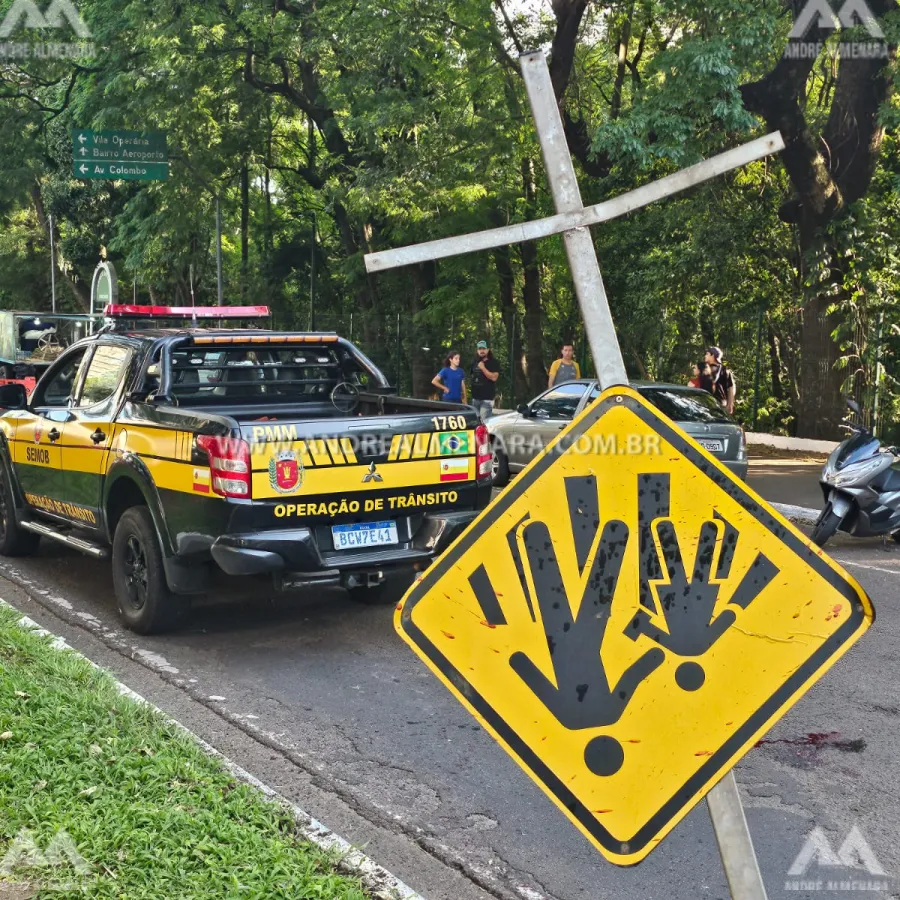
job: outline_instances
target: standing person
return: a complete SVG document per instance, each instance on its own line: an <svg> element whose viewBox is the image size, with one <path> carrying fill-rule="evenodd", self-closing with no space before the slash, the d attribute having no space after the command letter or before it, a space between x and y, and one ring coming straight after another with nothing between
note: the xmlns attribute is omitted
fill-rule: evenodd
<svg viewBox="0 0 900 900"><path fill-rule="evenodd" d="M693 377L688 381L689 386L707 391L712 394L712 378L709 366L705 360L701 360L693 365Z"/></svg>
<svg viewBox="0 0 900 900"><path fill-rule="evenodd" d="M492 414L496 393L496 384L500 376L500 369L486 340L477 343L477 357L470 369L472 404L483 423Z"/></svg>
<svg viewBox="0 0 900 900"><path fill-rule="evenodd" d="M566 342L561 349L561 358L554 361L550 369L548 384L548 389L561 384L581 378L580 367L574 359L574 345Z"/></svg>
<svg viewBox="0 0 900 900"><path fill-rule="evenodd" d="M729 415L733 415L736 396L736 382L731 372L724 363L722 350L717 347L709 347L706 352L705 361L709 365L711 376L711 385L710 392L727 411Z"/></svg>
<svg viewBox="0 0 900 900"><path fill-rule="evenodd" d="M465 373L460 366L461 357L459 351L451 351L445 361L444 366L432 381L433 385L443 392L443 400L449 402L466 403Z"/></svg>

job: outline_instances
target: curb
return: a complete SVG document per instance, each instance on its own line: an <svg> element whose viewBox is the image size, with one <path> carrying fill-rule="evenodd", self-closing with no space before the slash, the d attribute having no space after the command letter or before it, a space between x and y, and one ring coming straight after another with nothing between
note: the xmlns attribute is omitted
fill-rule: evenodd
<svg viewBox="0 0 900 900"><path fill-rule="evenodd" d="M793 451L802 451L825 454L831 454L840 442L786 437L761 433L746 432L746 438L749 446L766 446L777 449Z"/></svg>
<svg viewBox="0 0 900 900"><path fill-rule="evenodd" d="M799 525L814 526L818 520L820 512L814 509L784 504L773 503L770 505L791 522Z"/></svg>
<svg viewBox="0 0 900 900"><path fill-rule="evenodd" d="M365 890L376 900L426 900L424 898L369 857L353 847L348 841L328 828L309 814L224 755L181 723L171 717L71 646L62 638L46 630L0 597L0 606L20 615L18 625L42 636L52 638L52 646L57 649L69 651L109 677L116 686L119 693L152 710L168 723L187 735L207 754L220 760L228 771L237 779L257 789L267 798L280 804L292 813L300 836L327 852L341 856L335 866L342 872L359 878Z"/></svg>

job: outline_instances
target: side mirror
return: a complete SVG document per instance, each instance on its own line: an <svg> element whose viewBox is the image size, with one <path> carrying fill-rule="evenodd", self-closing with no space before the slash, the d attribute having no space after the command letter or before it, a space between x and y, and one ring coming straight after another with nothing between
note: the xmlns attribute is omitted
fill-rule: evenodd
<svg viewBox="0 0 900 900"><path fill-rule="evenodd" d="M28 397L26 389L22 384L13 383L0 386L0 409L9 410L23 410L28 408Z"/></svg>
<svg viewBox="0 0 900 900"><path fill-rule="evenodd" d="M531 417L531 409L527 404L523 404L518 406L517 411L520 415L527 417Z"/></svg>
<svg viewBox="0 0 900 900"><path fill-rule="evenodd" d="M858 403L853 399L849 397L846 397L845 400L847 406L857 415L861 415L862 411Z"/></svg>

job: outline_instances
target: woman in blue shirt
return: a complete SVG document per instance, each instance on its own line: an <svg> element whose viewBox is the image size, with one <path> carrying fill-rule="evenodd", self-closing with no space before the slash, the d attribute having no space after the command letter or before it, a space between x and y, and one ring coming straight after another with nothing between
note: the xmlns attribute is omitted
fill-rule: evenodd
<svg viewBox="0 0 900 900"><path fill-rule="evenodd" d="M443 399L448 402L466 403L465 372L460 366L460 353L456 351L451 351L446 360L444 366L432 381L433 385L443 392Z"/></svg>

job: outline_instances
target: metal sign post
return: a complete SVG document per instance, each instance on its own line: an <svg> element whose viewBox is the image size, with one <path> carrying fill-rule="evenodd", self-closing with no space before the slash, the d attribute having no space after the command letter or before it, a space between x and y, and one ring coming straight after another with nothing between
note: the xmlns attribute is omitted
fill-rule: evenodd
<svg viewBox="0 0 900 900"><path fill-rule="evenodd" d="M591 234L586 227L564 232L565 244L599 379L604 389L629 383L627 377ZM541 51L525 54L520 61L557 213L579 212L583 206L545 56ZM707 802L733 900L766 900L766 892L733 772L729 772L708 794Z"/></svg>
<svg viewBox="0 0 900 900"><path fill-rule="evenodd" d="M544 53L536 50L522 55L521 64L557 214L547 218L486 231L368 255L365 261L369 273L562 233L600 383L605 390L628 381L589 226L615 218L783 149L784 141L777 132L601 204L584 208ZM729 772L708 794L709 807L732 896L737 900L765 900L766 894L733 774Z"/></svg>

